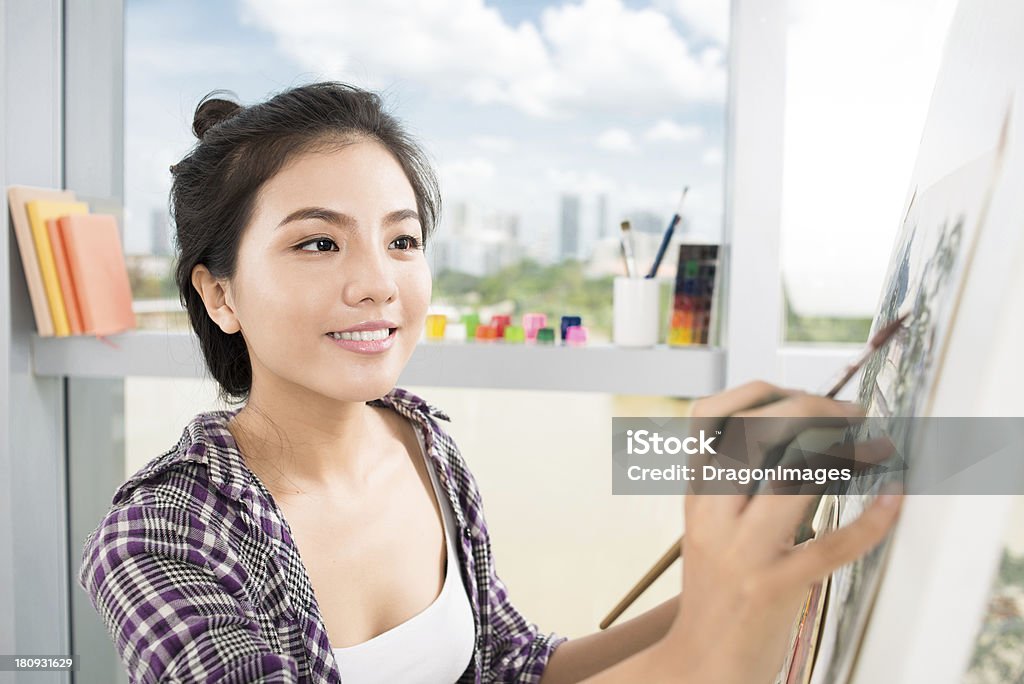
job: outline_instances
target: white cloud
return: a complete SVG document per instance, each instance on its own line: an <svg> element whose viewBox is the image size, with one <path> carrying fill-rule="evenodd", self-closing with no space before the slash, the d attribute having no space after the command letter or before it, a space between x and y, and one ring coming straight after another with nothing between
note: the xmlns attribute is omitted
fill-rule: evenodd
<svg viewBox="0 0 1024 684"><path fill-rule="evenodd" d="M489 159L481 157L474 157L462 159L455 159L439 165L438 172L444 192L456 195L462 195L471 191L478 191L488 186L496 174L496 167Z"/></svg>
<svg viewBox="0 0 1024 684"><path fill-rule="evenodd" d="M620 128L612 128L605 131L598 136L596 143L599 148L606 151L617 152L634 152L636 149L632 134L625 130Z"/></svg>
<svg viewBox="0 0 1024 684"><path fill-rule="evenodd" d="M679 191L666 192L644 183L622 182L602 173L591 170L582 171L552 167L544 171L544 189L553 191L559 194L564 193L573 194L592 199L602 194L607 195L609 199L608 215L610 218L619 214L622 208L646 208L653 211L664 211L669 216L679 200ZM688 195L688 203L695 193L692 187Z"/></svg>
<svg viewBox="0 0 1024 684"><path fill-rule="evenodd" d="M722 164L723 158L723 154L721 149L716 147L706 149L702 156L702 161L705 165L712 166L718 166Z"/></svg>
<svg viewBox="0 0 1024 684"><path fill-rule="evenodd" d="M730 19L730 3L726 0L664 0L656 4L671 11L696 34L702 37L716 42L724 46L728 39Z"/></svg>
<svg viewBox="0 0 1024 684"><path fill-rule="evenodd" d="M724 101L726 82L724 59L720 50L706 50L697 55L659 10L626 8L620 0L591 0L544 9L538 24L523 22L513 27L482 0L436 0L414 3L397 0L380 0L370 3L353 0L245 0L243 19L273 34L279 50L318 77L343 79L377 89L404 79L480 104L501 103L538 117L568 116L587 108L665 110L685 104Z"/></svg>
<svg viewBox="0 0 1024 684"><path fill-rule="evenodd" d="M558 192L586 195L593 195L610 192L618 187L615 181L606 175L592 171L582 172L552 168L548 168L545 172L546 185Z"/></svg>
<svg viewBox="0 0 1024 684"><path fill-rule="evenodd" d="M274 34L279 49L304 67L328 77L360 81L371 87L379 87L394 78L408 79L453 90L472 99L485 100L506 94L507 84L527 73L535 73L548 67L548 56L535 26L526 22L516 27L507 26L496 9L485 7L482 0L436 0L414 3L397 0L381 0L371 3L358 0L321 1L317 0L245 0L243 19ZM524 101L524 108L537 105Z"/></svg>
<svg viewBox="0 0 1024 684"><path fill-rule="evenodd" d="M690 124L686 125L679 125L669 119L661 119L649 128L644 135L645 139L652 142L678 142L678 143L695 141L704 137L704 130L699 126Z"/></svg>
<svg viewBox="0 0 1024 684"><path fill-rule="evenodd" d="M722 102L725 96L725 64L702 62L701 56L693 54L687 42L676 32L665 15L653 9L632 10L624 7L620 0L584 0L581 4L546 9L542 14L541 23L543 36L550 46L559 87L555 101L566 105L581 104L617 110L626 105L632 109L667 108L695 102Z"/></svg>
<svg viewBox="0 0 1024 684"><path fill-rule="evenodd" d="M497 136L481 135L471 137L471 142L476 146L485 151L502 153L512 150L514 146L513 141L509 138Z"/></svg>

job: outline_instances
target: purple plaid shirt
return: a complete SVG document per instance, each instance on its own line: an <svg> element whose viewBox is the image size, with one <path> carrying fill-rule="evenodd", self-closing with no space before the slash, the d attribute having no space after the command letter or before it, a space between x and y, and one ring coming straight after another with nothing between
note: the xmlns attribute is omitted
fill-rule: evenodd
<svg viewBox="0 0 1024 684"><path fill-rule="evenodd" d="M341 682L316 599L286 521L267 490L246 465L226 424L240 409L200 413L188 424L177 446L151 461L117 490L109 513L86 541L79 581L108 627L132 682ZM457 546L463 582L474 612L475 642L473 661L458 682L538 682L555 647L566 639L542 633L510 604L505 586L496 574L479 490L453 440L440 427L437 420L451 421L446 414L411 393L396 388L370 405L391 407L423 432L430 461L452 505L460 535Z"/></svg>

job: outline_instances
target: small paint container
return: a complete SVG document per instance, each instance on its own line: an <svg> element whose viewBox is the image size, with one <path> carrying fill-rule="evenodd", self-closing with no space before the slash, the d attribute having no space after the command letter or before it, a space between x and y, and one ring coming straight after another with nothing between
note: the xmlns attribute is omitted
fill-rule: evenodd
<svg viewBox="0 0 1024 684"><path fill-rule="evenodd" d="M510 325L504 329L504 341L508 343L523 343L525 340L525 333L522 326L514 325Z"/></svg>
<svg viewBox="0 0 1024 684"><path fill-rule="evenodd" d="M566 336L568 328L572 326L578 326L582 325L581 317L574 315L561 316L560 333L561 331L561 339L563 343L567 340Z"/></svg>
<svg viewBox="0 0 1024 684"><path fill-rule="evenodd" d="M479 342L492 342L498 339L497 331L496 327L489 325L477 325L475 339Z"/></svg>
<svg viewBox="0 0 1024 684"><path fill-rule="evenodd" d="M505 329L511 324L511 316L502 314L491 315L490 324L496 329L498 338L503 338Z"/></svg>
<svg viewBox="0 0 1024 684"><path fill-rule="evenodd" d="M467 340L466 325L461 322L448 322L446 325L444 338L446 342L458 342L465 343Z"/></svg>
<svg viewBox="0 0 1024 684"><path fill-rule="evenodd" d="M536 341L537 331L547 325L547 318L546 314L540 313L525 313L522 318L522 323L525 333L525 337L527 341Z"/></svg>
<svg viewBox="0 0 1024 684"><path fill-rule="evenodd" d="M431 341L442 340L445 338L445 332L447 321L447 316L439 314L432 314L427 316L426 321L426 339Z"/></svg>
<svg viewBox="0 0 1024 684"><path fill-rule="evenodd" d="M480 319L478 313L472 313L468 314L464 314L461 318L461 322L465 325L466 333L466 339L469 340L475 339L476 335L476 330L480 323Z"/></svg>
<svg viewBox="0 0 1024 684"><path fill-rule="evenodd" d="M549 327L542 327L537 331L536 340L537 344L555 344L555 333L553 328Z"/></svg>
<svg viewBox="0 0 1024 684"><path fill-rule="evenodd" d="M570 326L566 332L566 344L570 346L585 346L587 341L588 332L586 326Z"/></svg>

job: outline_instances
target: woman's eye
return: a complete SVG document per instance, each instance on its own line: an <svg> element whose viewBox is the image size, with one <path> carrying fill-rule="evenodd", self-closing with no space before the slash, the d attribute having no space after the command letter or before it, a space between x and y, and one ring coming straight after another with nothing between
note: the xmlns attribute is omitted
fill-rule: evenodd
<svg viewBox="0 0 1024 684"><path fill-rule="evenodd" d="M335 245L334 241L328 238L315 238L299 245L298 248L302 251L314 251L318 252L327 251L337 251L337 249L329 249L331 248L321 249L324 245ZM317 247L312 250L305 249L305 245L314 245Z"/></svg>
<svg viewBox="0 0 1024 684"><path fill-rule="evenodd" d="M398 244L400 243L405 245L404 247L400 246L399 249L402 251L409 251L419 249L421 245L420 240L412 236L405 235L407 236L402 236L396 239L392 244Z"/></svg>

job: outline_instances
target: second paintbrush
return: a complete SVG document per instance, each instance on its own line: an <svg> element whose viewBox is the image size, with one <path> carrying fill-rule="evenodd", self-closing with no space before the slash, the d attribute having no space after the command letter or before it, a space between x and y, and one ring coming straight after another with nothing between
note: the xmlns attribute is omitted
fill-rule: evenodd
<svg viewBox="0 0 1024 684"><path fill-rule="evenodd" d="M661 242L654 261L650 270L645 277L648 278L654 278L659 268L672 237L675 229L681 219L683 203L688 192L688 186L685 186L682 192L677 209L670 222Z"/></svg>

